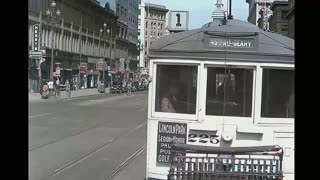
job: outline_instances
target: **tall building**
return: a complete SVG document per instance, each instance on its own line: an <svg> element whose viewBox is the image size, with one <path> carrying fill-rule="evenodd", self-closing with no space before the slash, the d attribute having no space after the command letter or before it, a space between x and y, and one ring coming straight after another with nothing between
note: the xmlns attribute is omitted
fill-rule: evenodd
<svg viewBox="0 0 320 180"><path fill-rule="evenodd" d="M263 29L269 29L268 24L268 18L272 15L272 11L270 9L271 4L275 1L273 0L246 0L246 4L247 2L249 5L249 15L247 19L248 21L249 22L253 24L258 26ZM281 1L289 1L287 0L278 0Z"/></svg>
<svg viewBox="0 0 320 180"><path fill-rule="evenodd" d="M108 0L110 7L114 8L115 12L118 17L118 23L117 23L119 30L118 38L125 40L123 41L117 42L120 47L121 51L118 55L120 58L120 64L116 64L120 71L126 71L126 74L128 74L127 71L136 71L138 64L137 56L138 54L137 48L138 40L138 26L139 4L139 0ZM125 77L128 79L128 76Z"/></svg>
<svg viewBox="0 0 320 180"><path fill-rule="evenodd" d="M225 15L225 13L223 9L224 3L223 5L222 0L217 0L216 4L215 5L216 7L214 11L213 12L212 16L213 20L219 19L223 19Z"/></svg>
<svg viewBox="0 0 320 180"><path fill-rule="evenodd" d="M115 68L114 64L120 59L116 52L122 51L116 44L121 40L115 38L118 33L118 29L116 25L116 16L107 8L100 5L98 1L94 0L69 1L61 0L55 0L56 8L60 10L61 14L55 26L54 31L51 31L51 27L46 12L50 6L53 0L29 0L28 12L29 30L29 49L31 50L33 41L32 36L32 27L36 24L40 24L39 42L41 47L45 52L44 63L38 59L28 58L31 66L30 70L36 71L32 73L33 83L37 84L35 89L39 88L38 84L41 79L50 79L51 53L53 48L54 50L53 72L58 66L60 69L60 81L63 85L67 80L77 79L77 83L83 88L92 88L97 87L98 82L102 80L102 71L96 69L96 63L103 57L111 67L112 72ZM114 32L111 39L104 38L99 31L103 26L105 21L108 29ZM108 76L105 81L110 82L110 77ZM37 72L34 67L38 68Z"/></svg>
<svg viewBox="0 0 320 180"><path fill-rule="evenodd" d="M149 66L148 64L149 48L152 42L162 37L165 33L166 19L166 15L169 10L164 6L155 4L147 3L145 3L145 24L141 24L141 26L145 26L144 31L143 33L141 30L140 35L143 36L144 34L144 42L140 42L144 44L143 47L145 49L144 60L144 67L148 68Z"/></svg>
<svg viewBox="0 0 320 180"><path fill-rule="evenodd" d="M292 38L293 40L295 37L295 0L289 0L288 3L288 14L286 16L288 20L288 37Z"/></svg>
<svg viewBox="0 0 320 180"><path fill-rule="evenodd" d="M286 16L288 13L288 2L282 1L274 1L271 6L270 8L273 12L273 13L272 17L271 15L269 20L270 24L270 30L276 32L285 36L287 36L288 28L288 19L287 21Z"/></svg>

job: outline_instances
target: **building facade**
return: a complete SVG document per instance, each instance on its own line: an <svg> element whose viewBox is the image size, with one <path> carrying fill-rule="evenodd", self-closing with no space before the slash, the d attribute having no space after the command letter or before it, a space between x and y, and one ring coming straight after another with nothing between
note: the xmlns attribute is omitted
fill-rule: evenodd
<svg viewBox="0 0 320 180"><path fill-rule="evenodd" d="M287 36L288 28L288 19L287 21L286 16L288 13L288 2L280 1L274 1L270 8L273 12L273 13L272 17L271 15L269 20L270 26L270 30L276 32L285 36Z"/></svg>
<svg viewBox="0 0 320 180"><path fill-rule="evenodd" d="M144 46L145 38L145 33L144 33L146 28L145 27L145 13L146 15L145 6L145 0L140 0L139 3L139 8L138 25L138 46L139 54L137 58L139 59L139 69L144 68L145 68L145 59L144 61L145 55L145 50Z"/></svg>
<svg viewBox="0 0 320 180"><path fill-rule="evenodd" d="M246 0L246 4L247 2L249 5L249 14L247 20L249 22L260 27L268 30L269 28L268 20L271 15L272 15L272 10L271 12L270 8L272 4L275 0ZM287 0L277 0L280 1L289 1Z"/></svg>
<svg viewBox="0 0 320 180"><path fill-rule="evenodd" d="M113 5L109 5L115 7L115 11L118 18L119 34L119 38L126 40L124 41L120 41L119 44L123 49L127 51L125 54L119 54L123 60L122 59L119 65L121 71L125 71L127 75L129 71L137 71L138 61L137 57L138 53L137 47L138 41L138 26L139 4L139 0L110 0L108 2L117 4ZM128 79L128 76L125 77Z"/></svg>
<svg viewBox="0 0 320 180"><path fill-rule="evenodd" d="M110 72L115 80L115 74L117 70L117 66L121 57L127 57L128 49L127 51L128 44L125 36L121 33L116 16L107 3L103 8L97 0L56 0L56 7L60 10L61 14L57 19L55 27L52 32L50 29L48 18L45 12L48 10L52 1L50 0L29 0L29 48L31 51L32 39L32 26L35 24L40 24L40 40L41 48L46 50L44 62L40 64L40 60L29 59L30 64L38 68L37 72L28 73L34 78L34 74L37 74L39 83L39 79L50 79L49 75L51 58L51 38L53 38L54 46L54 72L57 66L60 68L62 85L67 80L77 79L76 82L82 88L92 88L97 87L98 82L102 80L102 71L96 70L96 64L100 59L104 59L108 63ZM132 67L136 67L136 56L132 55L133 63ZM105 22L107 25L105 31L99 32ZM110 82L111 76L107 76L105 79ZM106 29L110 29L111 33L106 33ZM35 72L35 68L28 68ZM35 89L40 89L38 84Z"/></svg>
<svg viewBox="0 0 320 180"><path fill-rule="evenodd" d="M286 17L288 20L288 37L293 38L291 39L295 39L295 0L289 0L288 3L288 15L287 13Z"/></svg>
<svg viewBox="0 0 320 180"><path fill-rule="evenodd" d="M169 11L165 6L154 4L149 3L145 3L145 32L140 32L141 35L144 35L145 39L144 45L145 51L144 64L147 69L149 66L148 60L149 58L149 48L152 42L160 38L165 35L166 17L167 12Z"/></svg>

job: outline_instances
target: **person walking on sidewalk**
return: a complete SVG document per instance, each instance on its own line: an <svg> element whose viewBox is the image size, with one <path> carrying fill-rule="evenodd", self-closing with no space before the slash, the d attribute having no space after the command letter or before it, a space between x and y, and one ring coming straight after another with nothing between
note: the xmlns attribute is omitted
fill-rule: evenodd
<svg viewBox="0 0 320 180"><path fill-rule="evenodd" d="M65 84L66 88L66 96L70 98L71 96L71 88L70 84L68 80L67 79Z"/></svg>
<svg viewBox="0 0 320 180"><path fill-rule="evenodd" d="M131 86L132 88L131 82L128 82L127 85L127 89L129 97L131 94Z"/></svg>
<svg viewBox="0 0 320 180"><path fill-rule="evenodd" d="M60 81L58 76L56 82L55 86L56 92L55 90L56 94L56 97L60 98Z"/></svg>

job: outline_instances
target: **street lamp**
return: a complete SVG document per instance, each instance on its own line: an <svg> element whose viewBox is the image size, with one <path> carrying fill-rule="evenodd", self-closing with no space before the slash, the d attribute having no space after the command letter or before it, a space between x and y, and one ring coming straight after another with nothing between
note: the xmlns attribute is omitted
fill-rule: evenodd
<svg viewBox="0 0 320 180"><path fill-rule="evenodd" d="M106 30L107 25L105 21L104 23L103 26L103 30L101 27L100 29L100 33L102 33L102 41L104 42L104 46L103 50L104 48L103 59L103 65L104 63L103 68L103 84L105 84L105 69L106 71L105 66L106 65L105 58L106 58L105 55L105 45L107 41L107 40L104 39L105 35L104 37L105 34L104 34L106 31L109 36L110 30L108 29ZM101 47L100 46L100 41L99 43L99 56L101 56L101 52L100 51ZM110 47L110 42L109 45Z"/></svg>
<svg viewBox="0 0 320 180"><path fill-rule="evenodd" d="M52 1L52 2L49 7L49 8L46 12L47 17L48 15L48 25L50 26L50 30L52 34L51 37L51 56L50 73L50 81L53 81L53 74L54 50L54 39L53 37L54 27L57 23L57 19L61 14L60 10L58 9L56 9L56 5L55 1Z"/></svg>

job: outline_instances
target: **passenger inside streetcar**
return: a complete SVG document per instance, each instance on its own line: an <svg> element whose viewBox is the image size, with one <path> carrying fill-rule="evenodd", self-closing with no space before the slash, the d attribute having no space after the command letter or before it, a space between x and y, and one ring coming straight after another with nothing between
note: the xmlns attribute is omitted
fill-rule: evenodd
<svg viewBox="0 0 320 180"><path fill-rule="evenodd" d="M178 91L178 87L177 87L174 85L170 86L169 85L169 90L167 94L162 98L161 103L161 112L165 112L176 113L175 107L177 103L176 94L177 96Z"/></svg>
<svg viewBox="0 0 320 180"><path fill-rule="evenodd" d="M196 109L197 77L197 66L189 66L167 65L159 65L157 75L158 79L157 83L156 102L156 111L159 112L176 113L191 114L195 114Z"/></svg>

